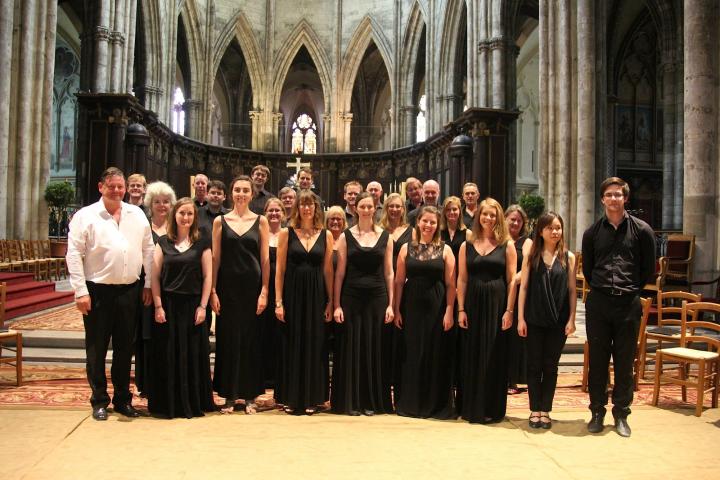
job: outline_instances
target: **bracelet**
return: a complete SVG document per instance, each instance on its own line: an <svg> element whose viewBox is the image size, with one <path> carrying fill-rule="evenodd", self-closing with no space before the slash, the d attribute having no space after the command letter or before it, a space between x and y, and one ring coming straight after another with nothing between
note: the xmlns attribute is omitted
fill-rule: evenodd
<svg viewBox="0 0 720 480"><path fill-rule="evenodd" d="M465 312L465 310L463 309L458 309L458 313Z"/></svg>
<svg viewBox="0 0 720 480"><path fill-rule="evenodd" d="M275 306L276 308L280 308L284 306L283 305L282 301L276 301Z"/></svg>
<svg viewBox="0 0 720 480"><path fill-rule="evenodd" d="M205 310L207 309L207 307L208 306L204 305L201 304L197 307L202 309Z"/></svg>
<svg viewBox="0 0 720 480"><path fill-rule="evenodd" d="M157 305L154 307L157 311L157 309L161 309L163 308L162 305Z"/></svg>
<svg viewBox="0 0 720 480"><path fill-rule="evenodd" d="M510 313L514 313L514 311L509 309L506 309L506 312Z"/></svg>

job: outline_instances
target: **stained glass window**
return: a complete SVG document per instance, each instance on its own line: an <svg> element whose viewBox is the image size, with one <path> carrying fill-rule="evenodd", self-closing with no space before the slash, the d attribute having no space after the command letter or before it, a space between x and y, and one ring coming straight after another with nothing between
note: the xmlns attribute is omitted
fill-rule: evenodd
<svg viewBox="0 0 720 480"><path fill-rule="evenodd" d="M301 114L292 125L292 153L300 153L313 154L317 153L317 127L312 117L307 114Z"/></svg>
<svg viewBox="0 0 720 480"><path fill-rule="evenodd" d="M185 121L185 113L183 107L185 100L183 93L180 87L177 87L174 92L173 98L172 117L172 130L180 135L184 135Z"/></svg>
<svg viewBox="0 0 720 480"><path fill-rule="evenodd" d="M420 98L418 108L419 111L417 115L416 126L416 142L424 141L427 137L426 128L426 96L424 93Z"/></svg>

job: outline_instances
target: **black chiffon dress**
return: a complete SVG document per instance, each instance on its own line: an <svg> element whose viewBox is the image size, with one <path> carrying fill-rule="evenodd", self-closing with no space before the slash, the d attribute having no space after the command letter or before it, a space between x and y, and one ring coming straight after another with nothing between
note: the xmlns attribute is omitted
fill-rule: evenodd
<svg viewBox="0 0 720 480"><path fill-rule="evenodd" d="M350 231L346 229L345 234L347 246L347 263L340 303L344 313L344 322L335 326L335 349L331 395L332 412L353 415L360 413L392 413L391 393L389 386L383 374L383 361L382 334L384 326L385 311L388 305L388 295L384 275L384 260L389 234L383 230L374 247L362 247Z"/></svg>
<svg viewBox="0 0 720 480"><path fill-rule="evenodd" d="M525 338L519 336L517 329L518 317L518 308L519 292L517 294L514 309L513 325L508 332L508 387L527 383L527 351ZM522 246L527 238L526 236L521 236L514 242L517 254L517 271L521 271L523 259Z"/></svg>
<svg viewBox="0 0 720 480"><path fill-rule="evenodd" d="M454 417L452 384L451 333L443 330L443 318L446 310L445 265L443 257L444 244L436 245L419 244L415 246L409 242L406 260L406 282L404 286L401 307L403 322L403 333L399 350L399 373L395 391L395 407L398 415L423 418L449 419Z"/></svg>
<svg viewBox="0 0 720 480"><path fill-rule="evenodd" d="M239 235L229 226L223 215L221 237L221 264L219 268L216 288L221 307L220 314L216 319L216 355L213 385L216 393L227 400L245 399L250 401L264 392L263 365L260 330L260 319L256 314L257 301L262 287L262 278L260 260L260 247L259 216L245 234Z"/></svg>
<svg viewBox="0 0 720 480"><path fill-rule="evenodd" d="M326 291L324 277L324 260L326 249L326 231L322 230L310 250L306 250L293 228L288 228L288 241L287 258L283 292L283 303L285 310L285 322L280 324L282 357L284 361L281 365L278 385L275 394L276 400L299 413L305 408L313 408L326 402L328 387L328 363L325 342L326 336L324 312L328 301Z"/></svg>
<svg viewBox="0 0 720 480"><path fill-rule="evenodd" d="M506 265L506 245L499 245L492 251L484 256L479 255L472 242L468 241L466 245L467 285L464 305L468 321L468 329L461 329L461 346L460 373L457 400L460 416L472 423L488 423L500 421L505 417L507 401L507 335L501 328L503 315L505 311L507 298Z"/></svg>
<svg viewBox="0 0 720 480"><path fill-rule="evenodd" d="M277 380L277 374L280 362L279 357L279 341L278 320L275 315L275 279L277 247L269 246L269 257L270 269L267 306L260 316L260 335L262 347L262 357L263 377L265 388L275 388Z"/></svg>
<svg viewBox="0 0 720 480"><path fill-rule="evenodd" d="M383 336L382 340L383 344L383 351L382 355L384 364L383 369L384 381L388 388L396 388L399 365L399 361L398 350L402 341L403 330L396 328L393 322L383 326ZM393 244L393 271L396 272L397 268L397 260L402 246L412 240L413 227L408 225L406 229Z"/></svg>
<svg viewBox="0 0 720 480"><path fill-rule="evenodd" d="M138 309L138 324L136 325L135 346L135 383L137 388L141 395L147 395L151 381L150 354L152 346L152 328L154 321L154 305L145 306L140 299L142 307ZM152 230L153 243L157 245L160 236ZM144 285L145 273L143 268L139 282Z"/></svg>
<svg viewBox="0 0 720 480"><path fill-rule="evenodd" d="M201 260L204 251L209 248L209 244L201 239L184 252L179 252L167 236L162 236L158 241L163 253L163 264L161 276L162 302L166 317L166 323L153 322L152 329L153 346L151 353L152 381L149 386L148 397L148 408L151 413L169 418L203 416L203 412L215 410L210 377L209 344L205 324L195 325L195 313L200 304L203 279Z"/></svg>

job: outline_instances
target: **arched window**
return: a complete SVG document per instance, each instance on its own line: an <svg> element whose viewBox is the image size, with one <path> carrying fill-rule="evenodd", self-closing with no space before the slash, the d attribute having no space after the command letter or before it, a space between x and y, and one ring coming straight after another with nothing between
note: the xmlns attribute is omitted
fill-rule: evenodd
<svg viewBox="0 0 720 480"><path fill-rule="evenodd" d="M418 107L419 111L417 116L416 127L416 142L424 141L427 137L426 112L426 96L424 93L420 98Z"/></svg>
<svg viewBox="0 0 720 480"><path fill-rule="evenodd" d="M171 115L173 133L174 132L184 136L185 120L185 113L183 107L185 100L183 93L180 87L176 87L173 96L173 103Z"/></svg>
<svg viewBox="0 0 720 480"><path fill-rule="evenodd" d="M298 153L313 154L317 153L317 128L313 119L307 114L301 114L292 125L292 153Z"/></svg>

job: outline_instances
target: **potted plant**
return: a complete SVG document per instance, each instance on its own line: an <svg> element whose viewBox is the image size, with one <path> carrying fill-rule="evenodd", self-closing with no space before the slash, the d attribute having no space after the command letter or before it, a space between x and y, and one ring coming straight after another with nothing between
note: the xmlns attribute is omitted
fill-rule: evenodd
<svg viewBox="0 0 720 480"><path fill-rule="evenodd" d="M530 194L526 192L522 194L518 201L518 203L525 211L529 219L528 224L528 232L533 232L538 218L545 211L545 205L544 198L538 195Z"/></svg>
<svg viewBox="0 0 720 480"><path fill-rule="evenodd" d="M75 199L75 190L71 183L65 181L60 182L49 182L45 188L44 198L50 210L49 221L49 237L51 237L51 255L54 257L64 257L67 250L67 232L69 220L68 217L68 211Z"/></svg>

